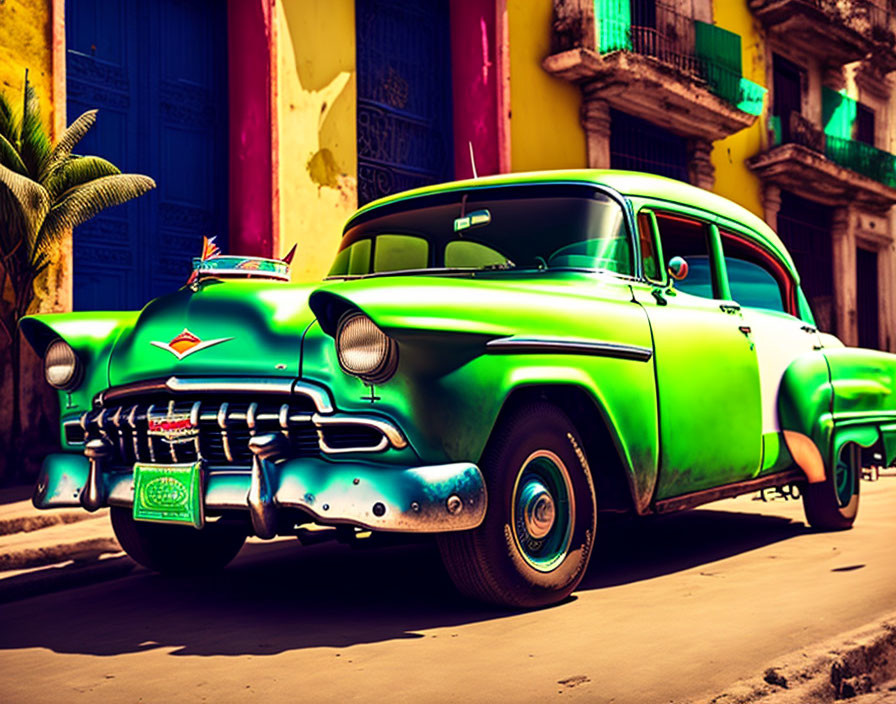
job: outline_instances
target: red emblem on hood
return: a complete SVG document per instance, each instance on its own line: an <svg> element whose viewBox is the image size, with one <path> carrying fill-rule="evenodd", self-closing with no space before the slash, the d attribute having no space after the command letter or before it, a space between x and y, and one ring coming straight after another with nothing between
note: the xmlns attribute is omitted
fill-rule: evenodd
<svg viewBox="0 0 896 704"><path fill-rule="evenodd" d="M195 352L233 339L232 337L209 340L204 341L184 327L182 332L173 338L170 342L166 343L158 341L150 341L152 345L170 352L179 360Z"/></svg>

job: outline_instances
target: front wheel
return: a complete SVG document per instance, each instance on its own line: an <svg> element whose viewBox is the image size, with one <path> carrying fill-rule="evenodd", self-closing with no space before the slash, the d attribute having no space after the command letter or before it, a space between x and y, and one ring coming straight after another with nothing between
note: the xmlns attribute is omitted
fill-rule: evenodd
<svg viewBox="0 0 896 704"><path fill-rule="evenodd" d="M124 551L136 562L154 571L166 574L201 574L218 570L226 566L236 555L246 540L247 532L236 526L218 523L207 524L201 531L191 527L134 521L131 509L113 506L110 513L114 533Z"/></svg>
<svg viewBox="0 0 896 704"><path fill-rule="evenodd" d="M841 447L832 470L827 472L825 481L806 485L803 494L804 510L808 524L813 528L821 530L844 530L852 527L858 513L861 464L861 450L855 443L848 443Z"/></svg>
<svg viewBox="0 0 896 704"><path fill-rule="evenodd" d="M567 416L552 404L538 403L518 408L507 417L496 430L482 458L481 468L486 478L489 507L483 523L475 530L439 535L439 546L446 569L461 592L474 598L511 607L539 607L559 602L571 594L583 577L593 547L597 516L594 485L578 434Z"/></svg>

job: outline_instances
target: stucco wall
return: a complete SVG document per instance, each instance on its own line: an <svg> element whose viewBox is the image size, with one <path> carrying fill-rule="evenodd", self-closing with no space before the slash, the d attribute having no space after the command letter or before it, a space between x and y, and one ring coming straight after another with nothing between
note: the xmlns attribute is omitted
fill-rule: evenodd
<svg viewBox="0 0 896 704"><path fill-rule="evenodd" d="M715 192L736 202L763 218L764 214L761 199L761 185L759 179L746 167L745 160L759 152L764 146L769 100L767 95L765 111L752 126L725 139L714 142L711 158L715 171ZM713 0L714 23L718 26L741 35L743 76L767 88L764 42L754 23L754 19L744 2L733 2L729 0Z"/></svg>
<svg viewBox="0 0 896 704"><path fill-rule="evenodd" d="M279 160L280 237L275 240L275 256L284 256L295 243L299 246L292 267L294 281L315 280L325 276L337 248L344 222L357 206L355 36L353 0L284 0L276 5Z"/></svg>
<svg viewBox="0 0 896 704"><path fill-rule="evenodd" d="M25 69L29 68L29 80L40 96L42 115L47 126L52 125L52 78L51 5L49 0L3 0L0 4L0 89L18 105L21 98Z"/></svg>
<svg viewBox="0 0 896 704"><path fill-rule="evenodd" d="M510 45L511 169L516 172L542 169L581 168L587 166L585 136L580 120L581 92L577 86L549 75L541 66L542 60L549 55L552 26L552 0L507 0Z"/></svg>

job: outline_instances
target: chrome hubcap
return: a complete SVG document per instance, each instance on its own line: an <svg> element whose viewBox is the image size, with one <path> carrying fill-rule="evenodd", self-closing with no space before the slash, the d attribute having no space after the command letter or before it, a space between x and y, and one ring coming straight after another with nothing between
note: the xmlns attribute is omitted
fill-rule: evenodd
<svg viewBox="0 0 896 704"><path fill-rule="evenodd" d="M532 538L541 539L548 535L555 522L555 507L554 500L549 491L540 481L535 480L527 483L522 490L524 506L523 513L524 522L528 533Z"/></svg>
<svg viewBox="0 0 896 704"><path fill-rule="evenodd" d="M575 505L571 480L565 464L557 454L548 450L537 450L527 458L520 469L515 482L511 502L513 514L511 526L516 545L523 560L538 571L549 572L557 568L565 558L571 542L573 526L575 521Z"/></svg>

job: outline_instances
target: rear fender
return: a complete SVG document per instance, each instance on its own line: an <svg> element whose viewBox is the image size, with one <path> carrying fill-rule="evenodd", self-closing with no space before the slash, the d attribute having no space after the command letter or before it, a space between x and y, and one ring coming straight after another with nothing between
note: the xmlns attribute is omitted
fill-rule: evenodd
<svg viewBox="0 0 896 704"><path fill-rule="evenodd" d="M781 382L778 404L780 421L788 449L811 483L822 481L845 444L854 443L866 448L880 443L884 450L886 463L892 465L896 455L896 355L867 349L839 347L820 350L802 355L789 366Z"/></svg>

